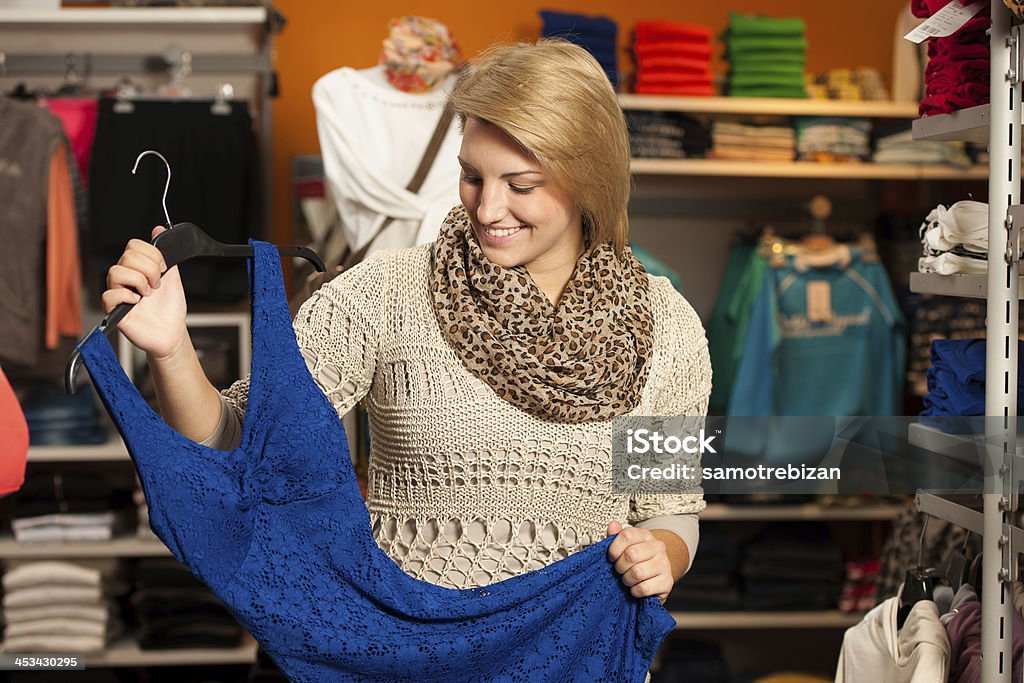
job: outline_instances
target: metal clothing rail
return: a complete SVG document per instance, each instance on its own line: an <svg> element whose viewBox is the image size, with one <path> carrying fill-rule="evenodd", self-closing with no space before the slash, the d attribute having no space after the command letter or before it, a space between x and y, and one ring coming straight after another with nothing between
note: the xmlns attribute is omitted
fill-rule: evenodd
<svg viewBox="0 0 1024 683"><path fill-rule="evenodd" d="M70 52L65 55L55 54L15 54L3 52L3 70L0 75L14 76L29 75L64 75L70 70L80 74L111 74L157 72L174 68L177 64L164 53L140 54L100 54L89 52ZM266 54L203 54L191 53L190 65L192 73L231 73L269 75L274 70Z"/></svg>

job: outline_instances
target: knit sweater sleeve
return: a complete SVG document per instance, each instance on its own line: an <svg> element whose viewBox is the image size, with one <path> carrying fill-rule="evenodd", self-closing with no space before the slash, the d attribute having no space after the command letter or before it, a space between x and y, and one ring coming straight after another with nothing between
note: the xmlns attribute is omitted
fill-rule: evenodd
<svg viewBox="0 0 1024 683"><path fill-rule="evenodd" d="M386 262L383 252L350 269L319 289L300 308L292 322L299 348L314 379L327 396L341 417L351 409L368 393L376 365L379 323L379 308L369 294L381 290ZM239 422L243 420L249 391L249 377L245 377L221 392Z"/></svg>
<svg viewBox="0 0 1024 683"><path fill-rule="evenodd" d="M682 416L706 416L711 388L711 365L706 336L700 320L690 304L663 278L652 278L652 307L664 312L658 342L663 345L670 359L667 376L656 376L651 379L657 382L653 403L652 415L668 418ZM701 493L672 495L661 493L641 493L631 495L628 520L632 525L658 516L699 513L706 505ZM703 420L686 420L686 433L696 433L703 424ZM699 467L699 455L694 455L688 464Z"/></svg>

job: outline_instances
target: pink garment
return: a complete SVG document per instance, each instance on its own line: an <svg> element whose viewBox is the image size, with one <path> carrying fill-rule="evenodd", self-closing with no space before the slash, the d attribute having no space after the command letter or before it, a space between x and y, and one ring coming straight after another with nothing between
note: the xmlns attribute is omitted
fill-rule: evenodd
<svg viewBox="0 0 1024 683"><path fill-rule="evenodd" d="M27 423L18 400L4 373L0 369L0 495L6 495L17 491L23 485L29 442L29 434Z"/></svg>
<svg viewBox="0 0 1024 683"><path fill-rule="evenodd" d="M957 0L912 0L911 6L911 10L914 16L924 18L930 17L951 2L956 2ZM958 0L962 5L966 5L970 4L975 0Z"/></svg>
<svg viewBox="0 0 1024 683"><path fill-rule="evenodd" d="M88 168L95 135L98 110L98 100L89 98L54 98L45 100L45 104L52 114L60 120L71 146L72 153L78 165L83 183L88 184Z"/></svg>

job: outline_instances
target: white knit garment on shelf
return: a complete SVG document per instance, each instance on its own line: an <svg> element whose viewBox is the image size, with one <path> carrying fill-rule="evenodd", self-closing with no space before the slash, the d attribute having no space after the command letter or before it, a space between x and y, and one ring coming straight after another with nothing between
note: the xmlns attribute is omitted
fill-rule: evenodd
<svg viewBox="0 0 1024 683"><path fill-rule="evenodd" d="M705 507L702 495L624 495L611 492L612 421L568 425L538 419L501 400L487 384L470 373L440 333L429 294L430 245L379 253L322 287L301 309L295 320L297 340L314 377L341 416L365 396L372 426L367 505L377 543L409 576L455 589L482 586L543 567L605 537L609 520L637 523L656 516L699 512ZM650 277L654 326L654 354L641 401L631 415L705 415L712 381L706 338L697 314L665 277ZM222 393L243 420L249 386L245 378Z"/></svg>

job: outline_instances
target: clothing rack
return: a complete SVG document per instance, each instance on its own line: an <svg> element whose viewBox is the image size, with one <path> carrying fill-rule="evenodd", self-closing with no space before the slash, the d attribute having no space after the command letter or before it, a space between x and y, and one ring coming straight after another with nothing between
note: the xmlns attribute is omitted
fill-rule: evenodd
<svg viewBox="0 0 1024 683"><path fill-rule="evenodd" d="M1001 0L991 0L991 34L990 104L914 122L914 139L988 141L989 150L989 246L987 275L911 276L912 291L987 298L985 432L982 449L984 470L983 511L979 512L924 492L917 494L917 509L983 535L982 582L982 679L988 683L1010 683L1012 664L1012 597L1010 584L1018 579L1018 558L1024 550L1024 531L1013 524L1018 504L1019 483L1024 469L1016 450L1017 422L1017 349L1020 288L1021 228L1024 224L1024 206L1020 206L1021 91L1024 72L1020 26L1012 26L1010 13Z"/></svg>
<svg viewBox="0 0 1024 683"><path fill-rule="evenodd" d="M271 234L271 203L273 144L273 112L270 100L276 96L278 86L274 60L273 36L284 25L284 18L270 7L202 8L131 8L84 8L49 10L0 9L0 80L5 88L20 79L77 77L79 82L92 76L108 77L107 85L114 84L110 77L188 74L201 77L218 76L253 79L254 85L247 96L240 87L233 88L240 99L249 99L259 128L263 213L263 225L257 227L264 239Z"/></svg>

